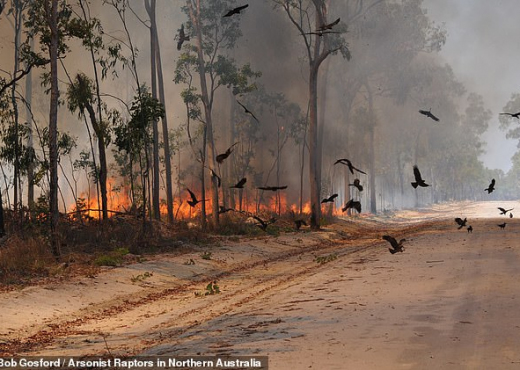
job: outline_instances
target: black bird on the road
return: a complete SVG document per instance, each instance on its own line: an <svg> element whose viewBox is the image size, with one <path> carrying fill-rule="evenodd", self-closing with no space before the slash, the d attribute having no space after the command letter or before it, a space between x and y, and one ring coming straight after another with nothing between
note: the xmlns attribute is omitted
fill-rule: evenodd
<svg viewBox="0 0 520 370"><path fill-rule="evenodd" d="M504 229L506 225L505 221L503 224L496 225L502 229Z"/></svg>
<svg viewBox="0 0 520 370"><path fill-rule="evenodd" d="M188 200L187 202L192 208L196 206L198 203L208 200L206 199L202 200L198 200L195 195L191 190L187 188L186 190L188 191L191 197L191 200Z"/></svg>
<svg viewBox="0 0 520 370"><path fill-rule="evenodd" d="M472 233L473 229L471 225L467 227L467 231L468 233Z"/></svg>
<svg viewBox="0 0 520 370"><path fill-rule="evenodd" d="M303 225L307 226L307 224L304 220L298 219L296 220L294 220L295 226L298 231L301 227Z"/></svg>
<svg viewBox="0 0 520 370"><path fill-rule="evenodd" d="M489 193L487 194L489 194L495 190L495 179L492 179L490 184L487 189L483 189Z"/></svg>
<svg viewBox="0 0 520 370"><path fill-rule="evenodd" d="M333 22L328 24L321 25L317 30L317 32L329 30L333 30L331 29L340 22L340 17Z"/></svg>
<svg viewBox="0 0 520 370"><path fill-rule="evenodd" d="M259 120L257 118L250 110L237 100L237 103L243 108L245 113L250 115L252 117L259 123Z"/></svg>
<svg viewBox="0 0 520 370"><path fill-rule="evenodd" d="M464 218L464 220L458 217L456 219L455 217L455 222L459 225L458 229L462 229L461 228L466 226L467 220L467 218Z"/></svg>
<svg viewBox="0 0 520 370"><path fill-rule="evenodd" d="M262 220L260 217L254 215L250 217L254 218L254 219L259 222L256 224L254 224L264 231L266 231L268 225L273 224L275 221L276 223L276 218L273 217L267 221Z"/></svg>
<svg viewBox="0 0 520 370"><path fill-rule="evenodd" d="M403 242L407 240L405 239L401 239L398 243L396 239L389 235L385 235L381 238L387 241L391 244L392 248L389 248L390 253L394 254L398 252L402 252L404 251Z"/></svg>
<svg viewBox="0 0 520 370"><path fill-rule="evenodd" d="M350 199L345 205L342 209L342 212L344 212L351 208L355 209L358 213L361 213L361 204L359 201L355 201L352 199Z"/></svg>
<svg viewBox="0 0 520 370"><path fill-rule="evenodd" d="M507 210L501 207L496 207L500 210L501 214L500 212L501 215L505 215L508 214L506 213L511 211L515 208L509 209Z"/></svg>
<svg viewBox="0 0 520 370"><path fill-rule="evenodd" d="M500 113L500 115L508 115L515 118L519 119L520 117L520 112L516 112L518 113Z"/></svg>
<svg viewBox="0 0 520 370"><path fill-rule="evenodd" d="M410 184L415 188L416 188L419 186L424 187L428 187L429 185L425 183L425 182L422 178L422 177L417 165L414 165L413 169L414 173L415 181Z"/></svg>
<svg viewBox="0 0 520 370"><path fill-rule="evenodd" d="M246 9L249 5L247 3L246 5L240 6L231 10L226 13L223 17L228 17L232 16L236 14L240 14L242 10Z"/></svg>
<svg viewBox="0 0 520 370"><path fill-rule="evenodd" d="M321 202L322 204L332 202L334 202L334 199L339 195L335 193L336 194L333 194L329 197L322 200Z"/></svg>
<svg viewBox="0 0 520 370"><path fill-rule="evenodd" d="M343 159L339 159L333 164L335 165L339 163L340 163L347 166L352 174L354 174L354 170L361 173L365 174L367 173L353 166L350 160L349 159L341 158Z"/></svg>
<svg viewBox="0 0 520 370"><path fill-rule="evenodd" d="M240 189L244 188L245 182L246 184L247 179L245 177L243 178L234 185L229 187L232 188Z"/></svg>
<svg viewBox="0 0 520 370"><path fill-rule="evenodd" d="M257 187L257 189L269 191L274 191L283 190L287 188L289 186L267 186L263 187Z"/></svg>
<svg viewBox="0 0 520 370"><path fill-rule="evenodd" d="M177 37L175 38L178 40L177 45L177 50L181 50L182 45L185 41L189 41L190 39L190 37L185 35L184 28L184 24L181 24L181 28L179 29L179 33Z"/></svg>
<svg viewBox="0 0 520 370"><path fill-rule="evenodd" d="M349 186L353 186L357 188L359 192L363 191L363 187L360 183L360 180L356 178L353 183L354 184L349 184Z"/></svg>
<svg viewBox="0 0 520 370"><path fill-rule="evenodd" d="M435 115L431 113L431 108L429 111L423 110L419 110L419 114L420 113L432 119L433 120L438 122L440 120Z"/></svg>
<svg viewBox="0 0 520 370"><path fill-rule="evenodd" d="M216 161L220 164L227 158L229 157L233 150L233 147L239 143L237 142L236 142L227 149L225 153L220 154L216 156Z"/></svg>

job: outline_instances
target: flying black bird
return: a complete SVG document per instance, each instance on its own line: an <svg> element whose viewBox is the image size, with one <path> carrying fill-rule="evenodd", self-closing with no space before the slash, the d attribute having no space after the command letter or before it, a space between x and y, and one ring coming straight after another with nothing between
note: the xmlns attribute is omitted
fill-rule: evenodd
<svg viewBox="0 0 520 370"><path fill-rule="evenodd" d="M282 190L286 189L288 186L267 186L263 187L257 187L257 189L269 191L273 191Z"/></svg>
<svg viewBox="0 0 520 370"><path fill-rule="evenodd" d="M417 186L426 187L430 186L429 185L425 183L426 182L422 179L421 174L418 168L418 166L414 165L413 169L414 173L415 181L410 184L415 188L417 188Z"/></svg>
<svg viewBox="0 0 520 370"><path fill-rule="evenodd" d="M459 225L458 229L462 229L461 228L466 226L467 220L467 219L466 217L463 221L461 218L457 217L456 219L455 217L455 222Z"/></svg>
<svg viewBox="0 0 520 370"><path fill-rule="evenodd" d="M330 196L331 197L326 198L321 201L322 205L324 203L334 202L334 200L338 195L339 194L334 194Z"/></svg>
<svg viewBox="0 0 520 370"><path fill-rule="evenodd" d="M243 108L245 113L250 115L252 117L259 123L259 121L256 116L241 103L237 100L237 103Z"/></svg>
<svg viewBox="0 0 520 370"><path fill-rule="evenodd" d="M387 241L391 244L392 248L389 248L390 253L394 254L398 252L402 252L404 251L403 242L407 240L405 239L401 239L398 243L396 239L391 236L387 235L384 235L382 238Z"/></svg>
<svg viewBox="0 0 520 370"><path fill-rule="evenodd" d="M246 178L242 178L241 180L234 185L229 187L231 188L235 188L240 189L244 188L244 184L245 184L247 180Z"/></svg>
<svg viewBox="0 0 520 370"><path fill-rule="evenodd" d="M361 204L359 201L355 201L352 199L350 199L345 205L342 209L342 212L344 212L348 210L350 208L356 209L358 213L361 213Z"/></svg>
<svg viewBox="0 0 520 370"><path fill-rule="evenodd" d="M347 166L352 174L354 174L354 170L355 170L361 173L365 174L367 173L353 166L350 160L348 159L342 158L344 159L339 159L333 164L335 165L339 163L340 163Z"/></svg>
<svg viewBox="0 0 520 370"><path fill-rule="evenodd" d="M511 211L515 208L509 209L507 210L501 207L496 207L502 212L499 214L504 215L506 215L506 213Z"/></svg>
<svg viewBox="0 0 520 370"><path fill-rule="evenodd" d="M490 184L487 189L483 189L489 193L487 194L489 194L495 190L495 179L492 179Z"/></svg>
<svg viewBox="0 0 520 370"><path fill-rule="evenodd" d="M254 224L264 231L266 231L267 226L276 222L276 218L272 218L267 221L265 221L258 217L253 215L252 218L253 218L260 223Z"/></svg>
<svg viewBox="0 0 520 370"><path fill-rule="evenodd" d="M440 119L436 117L436 116L431 113L431 108L429 111L423 110L419 110L419 114L420 113L438 122L439 120Z"/></svg>
<svg viewBox="0 0 520 370"><path fill-rule="evenodd" d="M220 164L227 158L229 157L233 150L232 148L239 143L237 142L236 142L227 149L225 153L220 154L216 156L216 161Z"/></svg>
<svg viewBox="0 0 520 370"><path fill-rule="evenodd" d="M249 6L247 3L246 5L240 6L231 10L226 13L223 17L228 17L232 16L236 14L241 14L241 11L245 9Z"/></svg>
<svg viewBox="0 0 520 370"><path fill-rule="evenodd" d="M299 230L303 224L304 225L307 226L307 224L304 220L298 219L294 221L296 229Z"/></svg>
<svg viewBox="0 0 520 370"><path fill-rule="evenodd" d="M191 190L187 188L186 190L190 193L191 198L192 199L187 201L187 202L192 208L196 206L198 203L208 200L206 199L202 200L198 200L195 195Z"/></svg>
<svg viewBox="0 0 520 370"><path fill-rule="evenodd" d="M357 179L355 179L353 184L349 184L349 186L353 186L357 188L359 192L363 191L363 187L360 183L360 180L356 178Z"/></svg>
<svg viewBox="0 0 520 370"><path fill-rule="evenodd" d="M502 229L504 229L506 225L505 221L503 224L496 225L498 226Z"/></svg>
<svg viewBox="0 0 520 370"><path fill-rule="evenodd" d="M185 35L184 28L184 24L181 24L181 28L179 29L179 33L177 37L176 38L178 41L177 46L177 50L181 50L182 45L185 41L189 41L190 39L190 37Z"/></svg>
<svg viewBox="0 0 520 370"><path fill-rule="evenodd" d="M515 118L519 119L520 117L520 112L516 112L518 113L500 113L500 115L508 115Z"/></svg>
<svg viewBox="0 0 520 370"><path fill-rule="evenodd" d="M325 24L320 26L317 31L317 32L321 31L332 30L332 28L340 22L340 18L339 18L333 22L329 24Z"/></svg>
<svg viewBox="0 0 520 370"><path fill-rule="evenodd" d="M467 227L467 231L468 233L472 233L473 229L471 225Z"/></svg>
<svg viewBox="0 0 520 370"><path fill-rule="evenodd" d="M220 206L219 204L219 209L218 213L221 214L226 213L230 211L234 211L234 209L232 208L227 208L223 206Z"/></svg>

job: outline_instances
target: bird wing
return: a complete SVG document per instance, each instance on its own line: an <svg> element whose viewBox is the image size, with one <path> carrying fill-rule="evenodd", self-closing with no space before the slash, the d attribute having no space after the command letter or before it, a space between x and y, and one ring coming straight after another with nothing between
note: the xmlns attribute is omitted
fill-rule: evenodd
<svg viewBox="0 0 520 370"><path fill-rule="evenodd" d="M244 9L248 7L249 5L250 4L246 4L242 6L240 6L234 9L234 11L239 12Z"/></svg>
<svg viewBox="0 0 520 370"><path fill-rule="evenodd" d="M505 214L507 212L504 208L500 207L496 207L503 213L501 214Z"/></svg>
<svg viewBox="0 0 520 370"><path fill-rule="evenodd" d="M490 186L494 187L495 185L495 179L492 179Z"/></svg>
<svg viewBox="0 0 520 370"><path fill-rule="evenodd" d="M197 199L195 195L191 190L187 188L186 190L188 191L191 197L193 202L197 202Z"/></svg>
<svg viewBox="0 0 520 370"><path fill-rule="evenodd" d="M414 175L415 179L417 182L421 182L422 181L422 177L420 172L418 168L419 167L415 165L413 168Z"/></svg>
<svg viewBox="0 0 520 370"><path fill-rule="evenodd" d="M396 240L396 239L389 235L384 235L382 238L390 243L394 249L396 249L398 248L398 244Z"/></svg>
<svg viewBox="0 0 520 370"><path fill-rule="evenodd" d="M242 187L245 184L247 180L246 178L242 178L237 184L236 186L238 187Z"/></svg>
<svg viewBox="0 0 520 370"><path fill-rule="evenodd" d="M440 118L438 118L433 114L430 112L429 112L428 116L435 121L437 121L438 123L439 119Z"/></svg>
<svg viewBox="0 0 520 370"><path fill-rule="evenodd" d="M464 222L461 218L457 217L456 219L455 217L455 221L457 224L462 226Z"/></svg>

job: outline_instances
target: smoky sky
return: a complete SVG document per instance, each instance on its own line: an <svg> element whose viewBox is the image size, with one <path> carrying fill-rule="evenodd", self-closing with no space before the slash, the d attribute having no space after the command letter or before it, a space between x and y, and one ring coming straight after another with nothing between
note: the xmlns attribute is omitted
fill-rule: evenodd
<svg viewBox="0 0 520 370"><path fill-rule="evenodd" d="M451 65L457 77L469 90L483 96L486 107L491 110L493 115L489 125L489 131L483 136L487 142L486 153L480 158L488 168L499 168L507 172L511 167L511 157L516 150L516 141L505 139L505 132L498 129L498 116L513 93L520 91L520 44L517 39L520 34L520 23L517 16L520 3L516 0L501 0L497 1L479 0L424 0L423 4L432 20L444 26L448 33L447 41L439 55Z"/></svg>

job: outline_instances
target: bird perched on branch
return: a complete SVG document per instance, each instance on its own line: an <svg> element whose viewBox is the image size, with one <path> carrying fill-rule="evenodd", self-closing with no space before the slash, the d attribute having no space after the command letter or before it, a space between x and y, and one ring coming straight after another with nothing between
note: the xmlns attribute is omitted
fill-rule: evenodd
<svg viewBox="0 0 520 370"><path fill-rule="evenodd" d="M345 205L342 209L342 212L344 212L351 208L355 209L358 213L361 213L361 204L359 201L355 201L352 199L350 199Z"/></svg>
<svg viewBox="0 0 520 370"><path fill-rule="evenodd" d="M228 17L232 16L236 14L241 14L241 11L245 9L249 6L247 3L246 5L240 6L228 11L223 17Z"/></svg>
<svg viewBox="0 0 520 370"><path fill-rule="evenodd" d="M519 119L520 117L520 112L516 112L518 113L500 113L500 115L508 115L515 118Z"/></svg>
<svg viewBox="0 0 520 370"><path fill-rule="evenodd" d="M504 229L506 225L505 221L503 224L496 225L502 229Z"/></svg>
<svg viewBox="0 0 520 370"><path fill-rule="evenodd" d="M487 187L489 188L483 189L489 193L487 194L489 194L495 190L495 179L492 179L490 185Z"/></svg>
<svg viewBox="0 0 520 370"><path fill-rule="evenodd" d="M335 165L339 163L340 163L347 166L352 174L354 174L354 170L361 173L365 174L367 173L353 166L350 160L348 159L342 158L344 159L339 159L333 164Z"/></svg>
<svg viewBox="0 0 520 370"><path fill-rule="evenodd" d="M334 200L337 196L338 198L338 194L332 194L330 197L326 198L321 201L322 204L332 202L334 202Z"/></svg>
<svg viewBox="0 0 520 370"><path fill-rule="evenodd" d="M349 186L353 186L357 188L359 192L363 191L363 187L360 183L360 180L356 178L353 183L354 184L349 184Z"/></svg>
<svg viewBox="0 0 520 370"><path fill-rule="evenodd" d="M455 222L459 225L458 229L462 229L461 228L466 226L467 220L467 218L464 218L464 220L458 217L456 219L455 217Z"/></svg>
<svg viewBox="0 0 520 370"><path fill-rule="evenodd" d="M243 108L245 113L250 115L253 118L259 123L259 120L257 118L250 110L237 100L237 103Z"/></svg>
<svg viewBox="0 0 520 370"><path fill-rule="evenodd" d="M220 154L216 156L216 161L220 164L227 158L229 157L233 150L233 147L239 143L237 142L236 142L227 149L225 153Z"/></svg>
<svg viewBox="0 0 520 370"><path fill-rule="evenodd" d="M431 108L429 111L423 110L419 110L419 114L420 113L432 119L433 120L438 122L440 120L435 115L431 113Z"/></svg>
<svg viewBox="0 0 520 370"><path fill-rule="evenodd" d="M289 186L267 186L263 187L257 187L257 189L269 191L274 191L283 190L287 188Z"/></svg>
<svg viewBox="0 0 520 370"><path fill-rule="evenodd" d="M181 50L182 45L185 41L189 41L190 39L190 37L185 35L184 28L184 24L181 24L181 28L179 29L179 33L176 38L178 40L177 45L177 50Z"/></svg>
<svg viewBox="0 0 520 370"><path fill-rule="evenodd" d="M387 241L391 244L392 248L389 248L390 253L394 254L398 252L403 252L404 250L403 242L407 241L405 240L407 239L401 239L398 243L395 238L389 235L385 235L381 238Z"/></svg>
<svg viewBox="0 0 520 370"><path fill-rule="evenodd" d="M242 178L242 179L235 184L235 185L229 187L231 188L235 188L240 189L244 188L244 186L247 180L246 178Z"/></svg>
<svg viewBox="0 0 520 370"><path fill-rule="evenodd" d="M216 178L217 181L217 185L220 189L221 183L221 179L214 170L208 167L207 167L210 171L212 178Z"/></svg>
<svg viewBox="0 0 520 370"><path fill-rule="evenodd" d="M509 209L507 210L501 207L496 207L500 210L501 214L500 212L501 215L505 215L508 214L506 213L511 211L515 208Z"/></svg>
<svg viewBox="0 0 520 370"><path fill-rule="evenodd" d="M191 197L191 200L188 200L187 202L192 208L196 206L198 203L203 202L208 200L206 199L202 200L198 200L194 193L189 189L187 188L186 190L188 191Z"/></svg>
<svg viewBox="0 0 520 370"><path fill-rule="evenodd" d="M321 25L317 30L317 32L329 30L333 30L331 29L340 22L340 17L333 22L328 24Z"/></svg>
<svg viewBox="0 0 520 370"><path fill-rule="evenodd" d="M424 187L428 187L429 185L425 183L425 180L423 180L420 172L417 165L414 165L413 169L414 173L415 181L410 184L415 188L416 188L419 186Z"/></svg>

